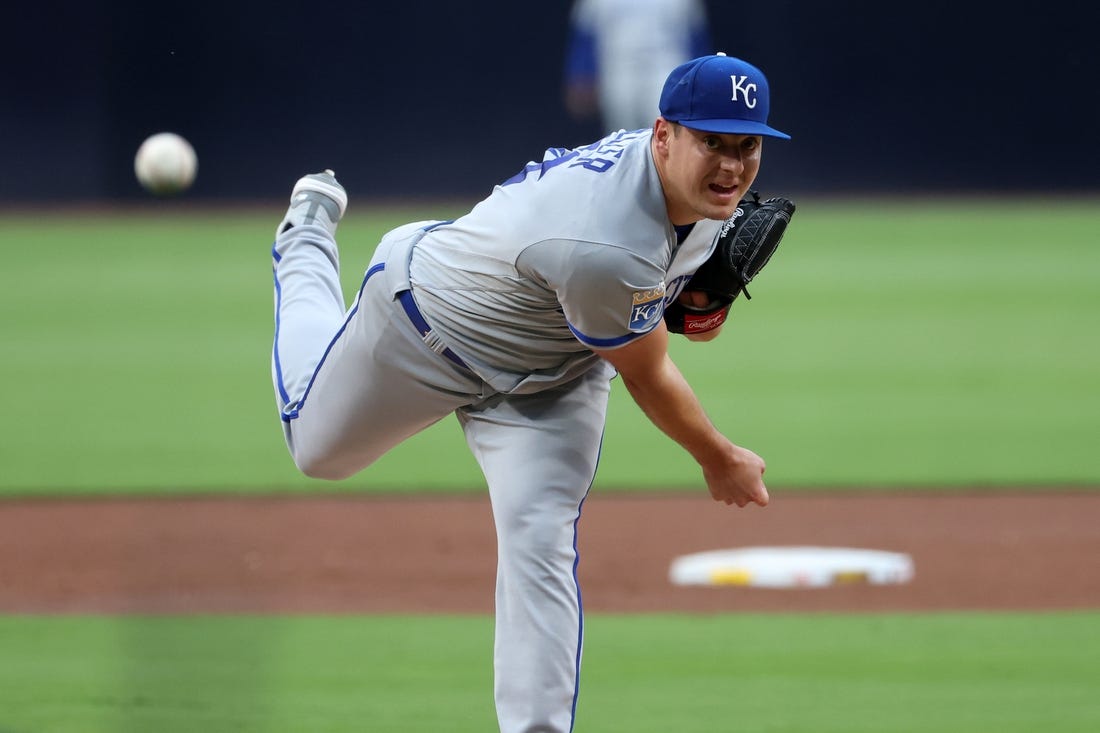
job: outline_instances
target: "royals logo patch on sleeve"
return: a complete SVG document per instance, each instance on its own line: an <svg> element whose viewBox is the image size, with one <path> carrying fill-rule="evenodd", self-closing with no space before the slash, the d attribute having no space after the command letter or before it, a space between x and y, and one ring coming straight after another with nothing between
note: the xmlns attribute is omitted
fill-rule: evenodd
<svg viewBox="0 0 1100 733"><path fill-rule="evenodd" d="M633 332L645 332L652 329L662 317L664 299L666 291L665 285L662 281L657 287L651 289L632 292L632 304L628 328Z"/></svg>

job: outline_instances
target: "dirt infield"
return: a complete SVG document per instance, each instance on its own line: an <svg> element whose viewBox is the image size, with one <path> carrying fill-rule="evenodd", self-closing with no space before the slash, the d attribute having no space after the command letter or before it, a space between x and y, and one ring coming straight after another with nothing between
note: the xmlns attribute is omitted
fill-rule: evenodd
<svg viewBox="0 0 1100 733"><path fill-rule="evenodd" d="M739 510L718 505L704 495L603 494L596 490L586 503L580 523L580 574L585 608L595 611L839 611L1100 608L1100 492L981 493L824 493L774 492L770 507ZM484 497L416 498L328 495L319 497L17 500L0 501L0 613L155 613L242 612L379 613L492 612L495 548L490 506ZM678 554L753 545L817 545L881 549L911 554L917 575L911 583L894 586L845 585L824 589L776 590L734 587L685 589L667 582L669 563Z"/></svg>

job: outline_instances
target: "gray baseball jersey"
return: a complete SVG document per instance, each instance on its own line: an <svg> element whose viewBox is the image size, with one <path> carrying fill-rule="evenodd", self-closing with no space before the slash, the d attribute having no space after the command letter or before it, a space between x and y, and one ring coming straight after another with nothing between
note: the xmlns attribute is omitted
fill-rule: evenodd
<svg viewBox="0 0 1100 733"><path fill-rule="evenodd" d="M711 250L720 222L701 221L684 236L669 224L647 130L617 134L578 150L554 149L498 187L468 214L452 222L417 222L392 230L380 241L352 307L346 309L340 287L337 247L331 227L309 223L281 230L273 247L276 326L271 372L287 445L298 468L310 476L339 480L362 470L395 445L450 414L455 414L488 483L498 541L494 658L497 716L502 733L567 732L573 728L581 660L583 619L576 569L579 561L577 527L582 505L595 476L613 369L590 350L616 348L648 333L661 323L664 302L674 298Z"/></svg>
<svg viewBox="0 0 1100 733"><path fill-rule="evenodd" d="M530 391L565 381L598 359L589 348L613 349L651 331L661 320L664 302L672 300L711 251L720 222L704 220L695 225L681 244L666 215L661 185L651 157L649 130L616 133L582 149L549 149L540 163L532 162L462 218L431 228L413 249L410 274L417 304L440 337L495 389L504 392Z"/></svg>

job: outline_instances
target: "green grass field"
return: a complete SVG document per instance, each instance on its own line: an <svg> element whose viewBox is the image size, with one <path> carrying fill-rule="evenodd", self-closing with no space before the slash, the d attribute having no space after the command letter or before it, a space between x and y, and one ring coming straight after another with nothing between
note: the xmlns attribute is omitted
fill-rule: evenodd
<svg viewBox="0 0 1100 733"><path fill-rule="evenodd" d="M1093 613L1036 614L640 616L591 616L576 730L604 733L1024 733L1093 733L1100 724L1095 661L1100 655L1100 615ZM0 729L6 733L190 733L196 730L259 733L484 733L496 729L491 696L491 621L482 617L106 618L38 618L0 617L0 644L7 662L0 666Z"/></svg>
<svg viewBox="0 0 1100 733"><path fill-rule="evenodd" d="M768 459L771 488L1100 485L1100 344L1094 335L1100 304L1099 202L915 201L804 201L779 253L752 287L753 301L738 301L728 330L713 344L676 343L674 355L719 427ZM0 229L5 258L1 299L7 417L0 426L0 496L113 493L478 490L483 483L453 421L441 423L351 480L326 484L297 476L283 446L270 386L271 286L268 259L272 229L283 212L203 212L160 201L130 213L3 214ZM1100 655L1100 612L1042 614L591 616L577 730L604 733L1018 733L1100 731L1096 660ZM0 733L277 732L483 733L495 729L491 692L491 619L484 617L0 617ZM597 491L701 486L696 468L652 428L618 385L614 394ZM346 289L352 293L380 232L403 221L457 213L354 208L341 227Z"/></svg>
<svg viewBox="0 0 1100 733"><path fill-rule="evenodd" d="M1017 485L1100 484L1100 341L1094 337L1100 306L1100 206L1095 199L1037 205L1035 201L865 202L804 201L779 252L751 288L754 298L736 302L730 326L718 341L705 345L676 340L673 353L719 427L766 458L773 486ZM9 416L0 427L0 494L103 492L479 489L482 481L453 420L443 421L362 474L334 485L297 476L283 446L270 385L271 308L270 240L283 205L266 212L203 212L159 202L130 214L3 215L0 230L6 254L1 302L5 357L0 363ZM691 460L652 427L617 383L597 487L609 489L697 487L701 481ZM350 298L380 233L397 223L455 211L353 209L341 227L344 281Z"/></svg>

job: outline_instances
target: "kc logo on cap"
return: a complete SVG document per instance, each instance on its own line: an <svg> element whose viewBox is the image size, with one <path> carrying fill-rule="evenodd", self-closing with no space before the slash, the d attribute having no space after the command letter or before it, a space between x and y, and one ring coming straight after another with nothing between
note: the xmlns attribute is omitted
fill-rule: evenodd
<svg viewBox="0 0 1100 733"><path fill-rule="evenodd" d="M744 95L745 105L750 109L755 108L757 101L756 97L757 83L748 83L748 75L739 76L735 75L731 75L731 80L733 84L733 90L732 101L737 103L739 94Z"/></svg>
<svg viewBox="0 0 1100 733"><path fill-rule="evenodd" d="M690 128L708 132L769 136L789 140L789 135L769 126L767 121L770 105L770 94L768 82L762 71L745 61L719 53L694 59L674 69L667 77L660 100L661 117Z"/></svg>

